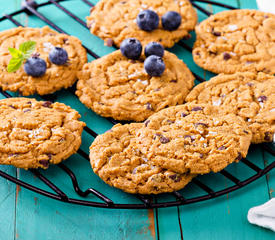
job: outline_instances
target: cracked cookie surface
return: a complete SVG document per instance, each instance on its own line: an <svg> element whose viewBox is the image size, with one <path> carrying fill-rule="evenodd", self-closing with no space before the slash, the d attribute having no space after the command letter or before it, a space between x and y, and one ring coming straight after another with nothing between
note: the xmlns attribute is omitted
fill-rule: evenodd
<svg viewBox="0 0 275 240"><path fill-rule="evenodd" d="M162 110L148 118L144 123L134 123L121 126L117 125L108 132L96 138L90 148L90 157L92 168L105 182L129 192L146 193L136 189L144 189L154 191L148 186L157 186L164 181L166 183L179 177L179 182L171 188L175 190L182 188L182 183L186 184L186 176L191 178L198 174L205 174L211 171L218 172L234 161L238 161L247 154L251 139L251 133L244 121L240 118L233 114L226 114L217 108L210 105L189 103L187 104L175 106ZM159 183L156 179L151 179L152 173L161 174ZM173 177L164 177L165 173L169 175L171 173ZM165 184L165 191L170 191ZM136 175L137 171L143 174Z"/></svg>
<svg viewBox="0 0 275 240"><path fill-rule="evenodd" d="M250 73L246 72L244 73L238 73L229 75L221 74L215 77L210 80L200 84L195 87L186 98L186 101L193 101L198 104L203 103L212 103L212 105L217 106L229 113L234 113L244 119L252 132L252 142L255 143L267 142L272 141L275 130L275 77L271 75L263 73Z"/></svg>
<svg viewBox="0 0 275 240"><path fill-rule="evenodd" d="M140 150L139 140L136 136L142 131L143 123L133 123L131 124L121 125L119 124L115 126L109 131L97 137L90 148L90 159L93 170L101 179L110 185L130 193L149 194L157 194L165 192L170 192L181 189L192 180L195 175L193 174L180 174L154 165L152 161L147 158L147 154L143 154Z"/></svg>
<svg viewBox="0 0 275 240"><path fill-rule="evenodd" d="M79 121L80 115L74 110L62 103L55 103L40 101L34 99L24 98L10 98L8 99L0 100L0 120L1 124L0 129L0 164L11 165L21 168L48 168L49 164L57 164L77 151L81 143L81 134L85 123Z"/></svg>
<svg viewBox="0 0 275 240"><path fill-rule="evenodd" d="M197 15L191 4L188 0L113 0L102 0L93 8L92 8L90 16L87 17L87 24L90 29L91 33L96 35L105 40L107 45L115 44L118 48L124 39L133 37L138 39L144 45L153 41L160 42L165 47L171 47L178 41L184 37L188 36L188 32L193 30L197 21ZM154 11L158 14L159 18L168 11L176 11L181 15L182 19L181 24L177 30L173 31L168 31L163 29L160 22L158 28L150 32L142 31L137 25L136 18L140 11L144 10L149 9Z"/></svg>
<svg viewBox="0 0 275 240"><path fill-rule="evenodd" d="M144 56L139 60L134 61L126 58L121 54L120 49L114 52L90 63L85 64L82 70L78 75L79 80L77 84L77 89L76 93L80 99L80 101L97 113L105 117L111 117L118 120L127 120L142 121L154 113L166 107L182 103L194 84L194 78L192 74L185 64L172 53L165 51L164 60L166 67L164 73L159 77L150 77L144 70L144 63L143 65Z"/></svg>
<svg viewBox="0 0 275 240"><path fill-rule="evenodd" d="M19 27L13 29L7 30L0 33L0 85L3 90L18 91L23 95L31 95L37 93L41 95L49 94L61 89L70 87L76 80L76 75L77 73L87 61L86 51L82 46L80 40L75 37L55 32L48 27L38 28ZM36 45L35 52L39 53L41 58L46 61L47 67L46 73L41 77L33 77L26 74L23 68L23 64L17 72L9 73L7 71L7 67L10 60L11 56L8 50L9 47L16 48L18 49L20 44L30 40L35 41ZM52 47L62 47L67 51L69 60L68 64L62 65L56 65L50 62L48 55Z"/></svg>
<svg viewBox="0 0 275 240"><path fill-rule="evenodd" d="M218 13L201 22L196 28L196 32L197 38L193 50L193 57L195 62L201 67L207 70L217 73L231 73L249 71L262 71L266 73L275 73L275 14L261 12L257 10L232 10Z"/></svg>
<svg viewBox="0 0 275 240"><path fill-rule="evenodd" d="M180 173L204 174L211 171L216 172L220 171L232 162L237 161L246 156L251 140L251 133L244 121L240 118L233 114L223 112L218 108L207 104L203 104L185 103L187 104L175 106L162 110L148 118L144 123L145 127L140 136L138 136L141 142L146 143L147 148L142 148L147 150L148 155L148 159L152 159L155 165Z"/></svg>

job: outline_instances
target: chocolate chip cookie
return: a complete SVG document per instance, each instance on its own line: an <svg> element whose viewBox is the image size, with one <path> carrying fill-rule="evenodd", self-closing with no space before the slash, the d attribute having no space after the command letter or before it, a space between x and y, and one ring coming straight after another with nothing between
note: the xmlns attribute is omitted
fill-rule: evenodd
<svg viewBox="0 0 275 240"><path fill-rule="evenodd" d="M142 134L143 123L133 123L131 124L121 125L119 124L113 127L112 130L98 136L90 147L90 159L93 170L104 181L110 185L130 193L149 194L157 194L165 192L171 192L183 188L196 175L185 173L181 174L157 166L148 158L148 154L143 152L139 141L138 135Z"/></svg>
<svg viewBox="0 0 275 240"><path fill-rule="evenodd" d="M129 125L117 125L108 132L96 138L90 148L90 158L93 169L103 180L112 185L126 191L136 193L145 193L145 190L137 190L140 188L146 189L146 193L159 193L159 187L157 192L148 191L149 186L158 187L160 183L165 186L163 191L177 190L186 184L186 177L194 178L194 174L205 174L211 171L218 172L234 161L238 161L247 154L251 139L251 133L244 121L239 117L233 114L227 114L219 110L219 108L204 104L187 103L187 104L175 106L165 109L153 115L143 123L133 123ZM179 185L175 185L170 189L166 187L169 180L172 183L173 178L178 179ZM151 179L152 173L162 174L158 180ZM135 175L138 171L142 175ZM168 173L168 177L164 176ZM169 176L171 173L173 177Z"/></svg>
<svg viewBox="0 0 275 240"><path fill-rule="evenodd" d="M64 104L47 102L26 98L10 98L8 99L0 100L0 164L11 165L24 169L41 167L45 169L49 167L49 164L56 164L66 159L77 151L81 143L81 134L85 124L77 119L81 118L77 112Z"/></svg>
<svg viewBox="0 0 275 240"><path fill-rule="evenodd" d="M199 24L196 29L197 38L193 50L193 57L195 62L201 67L207 70L217 73L226 73L230 74L239 71L262 71L266 73L275 73L275 15L270 13L266 13L255 10L232 10L215 14Z"/></svg>
<svg viewBox="0 0 275 240"><path fill-rule="evenodd" d="M182 38L188 35L188 32L193 30L197 21L197 15L191 4L188 0L120 0L100 0L95 7L91 9L91 14L87 18L87 24L90 29L91 33L96 35L103 39L109 46L113 44L119 47L121 42L125 39L133 37L138 39L144 45L152 41L159 42L165 47L171 47ZM140 11L149 9L155 11L160 19L167 11L174 11L179 13L181 17L181 24L176 30L172 31L165 30L160 23L158 28L152 31L145 31L140 29L137 24L136 18Z"/></svg>
<svg viewBox="0 0 275 240"><path fill-rule="evenodd" d="M275 77L264 73L252 73L246 72L244 73L238 73L229 75L221 74L206 82L200 84L195 87L186 98L187 101L193 101L198 104L203 103L212 103L212 105L217 106L229 113L234 113L244 119L252 132L252 142L255 143L267 142L272 141L275 130Z"/></svg>
<svg viewBox="0 0 275 240"><path fill-rule="evenodd" d="M246 156L251 140L251 133L244 121L239 117L233 114L223 112L217 107L206 104L202 104L186 103L187 104L175 106L162 110L148 118L144 123L144 129L141 134L137 137L139 142L147 146L140 149L147 152L147 157L156 165L180 173L204 174L211 171L216 172L220 171L229 164Z"/></svg>
<svg viewBox="0 0 275 240"><path fill-rule="evenodd" d="M138 60L130 60L123 56L119 50L90 63L85 64L82 70L78 74L79 82L78 80L76 94L85 105L100 115L106 117L111 117L118 120L127 120L142 121L154 113L166 107L182 103L194 84L194 78L187 66L172 53L165 51L163 59L166 66L164 73L159 77L150 77L144 70L144 63L145 55Z"/></svg>
<svg viewBox="0 0 275 240"><path fill-rule="evenodd" d="M31 95L37 93L41 95L52 93L63 88L69 88L76 80L76 75L77 73L87 61L86 51L82 46L80 41L75 37L57 33L48 27L38 28L19 27L13 29L7 30L0 33L0 85L3 90L18 91L23 95ZM11 73L7 72L7 67L11 58L8 48L14 48L18 49L20 44L29 40L36 41L36 46L35 53L39 55L39 57L45 61L47 66L46 73L40 77L34 77L27 75L22 65L16 72ZM53 64L49 58L49 53L53 47L63 47L67 52L69 61L64 65Z"/></svg>

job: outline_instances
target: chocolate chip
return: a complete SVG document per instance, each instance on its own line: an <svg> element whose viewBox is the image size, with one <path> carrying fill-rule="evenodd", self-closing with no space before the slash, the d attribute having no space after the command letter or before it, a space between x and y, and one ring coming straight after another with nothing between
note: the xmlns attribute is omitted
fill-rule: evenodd
<svg viewBox="0 0 275 240"><path fill-rule="evenodd" d="M147 102L149 103L146 103L146 109L151 110L153 110L151 103Z"/></svg>
<svg viewBox="0 0 275 240"><path fill-rule="evenodd" d="M181 113L181 117L185 117L189 114L184 113Z"/></svg>
<svg viewBox="0 0 275 240"><path fill-rule="evenodd" d="M190 110L192 111L199 111L203 109L200 107L195 107Z"/></svg>
<svg viewBox="0 0 275 240"><path fill-rule="evenodd" d="M48 167L49 165L49 160L40 160L39 163L45 167Z"/></svg>
<svg viewBox="0 0 275 240"><path fill-rule="evenodd" d="M65 140L63 137L58 140L60 142L64 142Z"/></svg>
<svg viewBox="0 0 275 240"><path fill-rule="evenodd" d="M237 157L236 160L238 161L242 159L242 156L240 152L239 152Z"/></svg>
<svg viewBox="0 0 275 240"><path fill-rule="evenodd" d="M150 120L147 120L144 122L145 126L146 128L150 122Z"/></svg>
<svg viewBox="0 0 275 240"><path fill-rule="evenodd" d="M212 34L215 36L221 36L221 32L216 31L215 32L213 28L212 30Z"/></svg>
<svg viewBox="0 0 275 240"><path fill-rule="evenodd" d="M23 111L24 113L29 112L32 110L30 109L24 109Z"/></svg>
<svg viewBox="0 0 275 240"><path fill-rule="evenodd" d="M50 161L52 159L52 155L53 154L49 153L47 155Z"/></svg>
<svg viewBox="0 0 275 240"><path fill-rule="evenodd" d="M219 150L223 150L227 148L224 146L222 146L217 149Z"/></svg>
<svg viewBox="0 0 275 240"><path fill-rule="evenodd" d="M255 84L249 82L247 83L245 84L250 87L254 85Z"/></svg>
<svg viewBox="0 0 275 240"><path fill-rule="evenodd" d="M177 83L177 80L172 80L169 82Z"/></svg>
<svg viewBox="0 0 275 240"><path fill-rule="evenodd" d="M180 176L177 174L172 174L174 175L170 175L169 178L173 180L175 182L179 182L181 180L181 176Z"/></svg>
<svg viewBox="0 0 275 240"><path fill-rule="evenodd" d="M30 101L28 101L27 104L32 104L32 102Z"/></svg>
<svg viewBox="0 0 275 240"><path fill-rule="evenodd" d="M105 105L101 102L98 102L99 105Z"/></svg>
<svg viewBox="0 0 275 240"><path fill-rule="evenodd" d="M12 105L7 105L10 107L14 109L17 109Z"/></svg>
<svg viewBox="0 0 275 240"><path fill-rule="evenodd" d="M264 140L270 142L268 141L272 141L271 134L271 132L266 132L264 133L265 137L264 135Z"/></svg>
<svg viewBox="0 0 275 240"><path fill-rule="evenodd" d="M230 54L225 52L224 54L223 52L223 58L224 60L228 60L232 57L231 56Z"/></svg>
<svg viewBox="0 0 275 240"><path fill-rule="evenodd" d="M257 100L260 102L263 102L267 100L267 97L263 95L261 96L259 96Z"/></svg>
<svg viewBox="0 0 275 240"><path fill-rule="evenodd" d="M194 53L196 54L194 55L200 56L200 52L198 51Z"/></svg>
<svg viewBox="0 0 275 240"><path fill-rule="evenodd" d="M210 51L209 52L210 54L214 55L218 54L216 52Z"/></svg>
<svg viewBox="0 0 275 240"><path fill-rule="evenodd" d="M170 142L170 139L163 136L160 136L160 139L159 139L162 144L166 144L166 143Z"/></svg>
<svg viewBox="0 0 275 240"><path fill-rule="evenodd" d="M191 38L191 34L189 34L187 35L182 38L183 40L187 40Z"/></svg>
<svg viewBox="0 0 275 240"><path fill-rule="evenodd" d="M123 1L119 3L124 4L127 3L125 2L127 1Z"/></svg>
<svg viewBox="0 0 275 240"><path fill-rule="evenodd" d="M171 124L175 122L176 121L168 120L167 119L167 123Z"/></svg>
<svg viewBox="0 0 275 240"><path fill-rule="evenodd" d="M53 103L49 101L45 101L42 105L43 107L47 107L50 108L52 104Z"/></svg>
<svg viewBox="0 0 275 240"><path fill-rule="evenodd" d="M160 133L156 133L156 135L155 133L153 138L154 140L158 137L162 135Z"/></svg>
<svg viewBox="0 0 275 240"><path fill-rule="evenodd" d="M200 153L200 158L203 158L204 156L204 154Z"/></svg>
<svg viewBox="0 0 275 240"><path fill-rule="evenodd" d="M64 38L63 40L64 44L67 44L68 42L68 38Z"/></svg>
<svg viewBox="0 0 275 240"><path fill-rule="evenodd" d="M208 126L207 124L198 122L199 123L195 123L195 125L196 127L200 125L205 127L209 127Z"/></svg>
<svg viewBox="0 0 275 240"><path fill-rule="evenodd" d="M113 46L114 43L113 39L109 38L105 41L105 45L110 47Z"/></svg>

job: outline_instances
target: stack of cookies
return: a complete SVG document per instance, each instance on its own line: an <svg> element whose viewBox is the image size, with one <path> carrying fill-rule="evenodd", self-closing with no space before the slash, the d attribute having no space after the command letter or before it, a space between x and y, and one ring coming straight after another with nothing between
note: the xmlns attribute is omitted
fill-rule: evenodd
<svg viewBox="0 0 275 240"><path fill-rule="evenodd" d="M271 142L274 138L275 126L275 15L252 10L237 10L222 12L210 17L196 26L197 20L196 12L188 0L101 0L92 10L86 22L91 32L104 40L106 45L119 47L121 49L87 64L86 53L79 40L74 37L56 33L46 27L41 29L27 28L18 28L2 32L0 36L0 85L3 90L18 91L24 95L38 94L43 95L68 87L78 80L76 94L82 103L101 116L123 121L133 121L128 124L118 124L108 131L95 139L90 148L90 159L93 170L101 179L110 185L130 193L155 194L180 190L197 175L220 171L230 164L239 161L246 156L251 143ZM52 163L57 164L77 151L81 143L81 134L85 124L77 119L81 117L76 111L61 103L39 102L33 99L23 98L14 98L0 101L0 117L4 123L1 132L1 149L0 164L9 164L26 169L39 167L46 168ZM186 64L164 48L171 47L178 41L188 36L195 27L197 37L193 50L194 61L202 68L220 74L207 81L194 87L194 78Z"/></svg>
<svg viewBox="0 0 275 240"><path fill-rule="evenodd" d="M198 85L191 91L187 79L171 81L165 85L160 85L168 73L180 71L187 74L188 70L176 64L175 59L171 65L165 60L170 54L166 51L164 55L166 69L160 77L152 77L146 70L146 63L143 56L138 61L140 65L144 62L144 72L132 62L134 76L129 74L131 59L124 63L128 70L116 69L119 75L109 75L110 68L104 68L103 58L89 64L81 73L78 94L83 102L101 115L120 120L140 121L147 118L143 123L134 123L114 126L111 130L96 138L90 148L91 165L95 173L110 185L131 193L148 194L155 194L174 191L182 188L198 174L220 171L229 164L240 160L246 156L250 143L270 142L274 139L275 121L275 77L271 74L275 74L275 16L254 10L235 10L218 13L196 26L197 39L193 51L194 61L203 68L221 74L208 81ZM101 1L93 10L88 20L92 32L111 44L118 45L134 31L136 38L146 45L150 41L159 41L165 46L172 46L163 40L174 31L165 32L159 24L157 30L143 31L135 21L119 21L117 28L111 28L98 21L108 14L104 11L115 12L120 3L115 1ZM163 16L166 9L156 7L158 0L144 7ZM134 95L139 90L134 87L129 88L129 83L134 86L143 80L147 76L142 99L140 94ZM129 18L138 20L143 8L138 10L132 10ZM153 92L152 81L164 93L160 101L160 95ZM179 4L177 1L165 1L165 6ZM182 95L180 102L176 93L177 84ZM136 1L125 1L129 10ZM120 81L119 86L123 94L116 90L115 81ZM156 38L157 31L164 31L160 40ZM122 16L121 15L109 14L115 19ZM99 82L96 78L103 79L104 87ZM119 62L112 57L114 66ZM97 61L101 68L100 72L96 65ZM158 99L162 106L156 105ZM95 89L88 89L93 85ZM113 88L115 93L109 92ZM181 5L187 7L187 3ZM146 108L147 102L150 108ZM123 26L123 29L116 29Z"/></svg>

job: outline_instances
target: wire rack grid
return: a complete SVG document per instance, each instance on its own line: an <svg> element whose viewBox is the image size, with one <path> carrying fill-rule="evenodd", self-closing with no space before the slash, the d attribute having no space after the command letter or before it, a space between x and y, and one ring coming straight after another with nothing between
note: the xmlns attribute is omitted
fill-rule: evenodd
<svg viewBox="0 0 275 240"><path fill-rule="evenodd" d="M74 198L70 197L54 183L46 177L37 169L31 169L30 172L50 188L51 192L35 186L25 181L19 179L1 170L0 171L0 176L12 182L32 191L50 198L69 203L95 207L107 208L130 209L139 209L156 208L169 207L190 204L218 197L234 191L243 187L263 176L268 173L271 169L275 168L275 159L268 165L262 168L258 166L248 159L244 158L240 161L252 170L253 174L245 179L241 180L227 170L223 170L218 173L230 181L232 185L217 191L215 191L209 186L196 178L192 180L192 184L194 184L205 193L201 195L187 198L179 191L165 194L172 200L161 202L158 201L157 196L137 195L133 195L138 199L139 203L120 203L113 200L92 187L84 191L79 186L78 180L74 172L67 166L63 162L55 166L65 173L70 177L73 189L81 199ZM30 0L25 0L22 5L22 9L9 14L6 14L0 18L0 22L7 20L17 26L24 26L13 17L23 13L35 16L60 33L66 33L64 30L44 15L38 11L42 6L53 5L57 8L65 13L69 18L73 19L77 22L84 28L88 29L86 23L78 16L60 4L67 0L51 0L38 4L34 1ZM205 0L191 0L192 5L198 10L207 16L211 16L211 12L200 6L198 3L203 3L210 4L221 7L225 9L235 9L237 8L222 3ZM267 152L275 157L275 152L271 144L262 144L261 148L263 152ZM94 138L98 135L94 130L86 126L83 130ZM182 40L177 44L191 53L192 48ZM80 148L77 153L89 162L89 155ZM88 47L84 46L90 56L96 59L100 57ZM7 92L0 89L0 93L7 98L14 97ZM196 79L200 82L205 81L204 78L193 72ZM87 0L80 0L89 7L95 6ZM85 200L89 195L93 195L98 201ZM55 100L53 96L47 96L43 99L53 101ZM72 87L67 90L73 94L75 89ZM107 119L113 124L118 123L112 119Z"/></svg>

